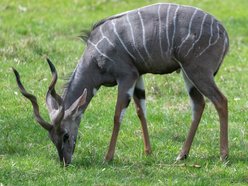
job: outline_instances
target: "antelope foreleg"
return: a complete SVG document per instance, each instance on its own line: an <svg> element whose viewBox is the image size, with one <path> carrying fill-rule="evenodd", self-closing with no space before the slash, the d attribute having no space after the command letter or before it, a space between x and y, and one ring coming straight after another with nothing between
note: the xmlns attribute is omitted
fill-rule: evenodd
<svg viewBox="0 0 248 186"><path fill-rule="evenodd" d="M194 87L192 87L189 91L189 95L191 99L192 109L192 121L190 129L187 137L185 141L181 151L177 158L177 160L181 160L186 159L189 153L193 140L199 124L203 111L205 106L205 102L203 97L198 90Z"/></svg>
<svg viewBox="0 0 248 186"><path fill-rule="evenodd" d="M146 111L145 98L145 94L144 83L142 77L140 77L136 84L134 91L134 95L133 96L136 107L136 111L141 123L143 136L144 146L144 150L147 155L150 154L151 154L151 147L150 143L148 130L146 116Z"/></svg>
<svg viewBox="0 0 248 186"><path fill-rule="evenodd" d="M131 98L133 95L134 87L136 79L135 80L124 82L120 82L118 88L118 95L116 107L115 109L114 124L112 135L110 142L108 151L105 157L106 162L107 161L111 161L112 160L114 156L117 139L121 123L126 110L130 102Z"/></svg>

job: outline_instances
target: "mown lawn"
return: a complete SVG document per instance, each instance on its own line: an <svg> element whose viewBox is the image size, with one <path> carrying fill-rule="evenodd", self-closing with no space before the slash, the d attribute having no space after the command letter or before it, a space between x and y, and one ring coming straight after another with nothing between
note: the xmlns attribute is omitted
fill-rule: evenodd
<svg viewBox="0 0 248 186"><path fill-rule="evenodd" d="M82 0L64 1L47 0L39 1L23 0L17 1L1 0L0 5L0 132L0 185L166 185L248 185L248 179L248 99L248 23L247 0L187 0L162 1L148 0L144 1L120 0ZM105 163L104 158L112 131L116 92L116 88L102 88L89 106L81 123L77 145L72 165L66 168L60 166L55 148L47 136L46 132L34 121L30 103L22 97L17 88L11 66L17 68L27 89L36 95L40 104L42 114L48 121L48 116L45 105L45 96L51 76L45 60L46 55L50 57L56 66L60 77L57 88L61 93L67 77L73 70L83 52L84 45L77 37L82 29L89 29L97 20L121 12L157 2L169 2L185 4L196 6L209 12L222 21L228 31L230 39L230 50L216 78L217 84L229 99L229 138L230 154L229 161L223 164L219 159L219 126L217 114L212 104L208 102L188 159L181 162L175 163L175 159L180 150L188 130L191 118L191 113L188 98L181 75L176 73L165 76L146 75L145 79L147 94L147 107L150 135L153 153L148 157L144 155L139 121L136 116L133 104L131 104L125 116L119 137L114 161L110 163Z"/></svg>

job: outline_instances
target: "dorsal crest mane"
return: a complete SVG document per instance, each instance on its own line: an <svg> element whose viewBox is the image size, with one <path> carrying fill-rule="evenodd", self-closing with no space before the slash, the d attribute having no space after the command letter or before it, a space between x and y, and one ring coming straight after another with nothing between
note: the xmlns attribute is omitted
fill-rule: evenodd
<svg viewBox="0 0 248 186"><path fill-rule="evenodd" d="M99 21L94 24L93 25L91 29L89 30L83 30L81 31L81 35L79 36L83 41L87 43L88 40L90 36L92 31L99 27L101 25L110 20L112 20L123 16L127 13L121 13L123 14L119 14L109 17L108 17Z"/></svg>

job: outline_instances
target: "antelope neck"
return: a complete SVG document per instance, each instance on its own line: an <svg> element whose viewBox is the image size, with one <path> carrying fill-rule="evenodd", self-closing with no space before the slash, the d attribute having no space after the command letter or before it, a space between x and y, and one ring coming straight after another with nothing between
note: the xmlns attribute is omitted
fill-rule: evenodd
<svg viewBox="0 0 248 186"><path fill-rule="evenodd" d="M77 66L73 73L68 83L68 85L64 90L63 97L64 101L65 109L68 109L82 94L85 88L86 90L87 88L87 97L86 102L82 108L82 113L84 112L94 95L95 89L97 89L94 85L94 77L88 72L87 68L84 67L84 63L80 62Z"/></svg>

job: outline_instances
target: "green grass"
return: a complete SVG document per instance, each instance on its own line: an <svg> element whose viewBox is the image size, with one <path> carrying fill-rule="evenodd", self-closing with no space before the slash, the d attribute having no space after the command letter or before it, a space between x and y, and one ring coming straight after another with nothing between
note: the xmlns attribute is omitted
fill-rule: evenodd
<svg viewBox="0 0 248 186"><path fill-rule="evenodd" d="M0 185L248 185L248 129L247 125L248 119L247 109L248 105L248 33L247 14L248 0L215 0L188 0L187 4L201 8L216 16L227 28L230 38L230 51L216 78L217 83L228 98L229 102L229 135L230 157L228 162L224 164L219 161L219 126L217 114L212 104L208 102L188 159L179 163L175 163L175 159L179 152L189 128L191 113L188 98L181 75L175 73L165 76L146 75L145 79L147 94L147 106L150 135L153 153L148 157L144 155L139 121L136 116L133 104L130 105L123 122L117 144L117 148L114 161L108 164L103 161L108 145L112 131L116 92L116 88L102 88L89 106L81 123L77 145L72 165L66 168L60 166L55 148L47 136L46 132L34 121L30 103L21 96L17 88L11 67L17 68L27 89L37 96L41 109L42 114L48 121L48 116L45 105L45 96L51 76L44 56L49 56L57 67L60 79L56 88L61 92L66 77L75 67L83 52L84 46L77 37L82 29L90 28L94 22L110 15L153 3L158 1L109 0L57 1L52 0L34 1L23 0L19 1L1 0L0 5L0 136ZM185 4L185 0L175 0L172 2Z"/></svg>

